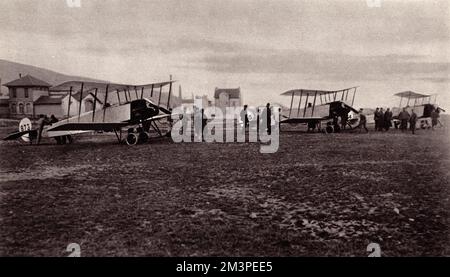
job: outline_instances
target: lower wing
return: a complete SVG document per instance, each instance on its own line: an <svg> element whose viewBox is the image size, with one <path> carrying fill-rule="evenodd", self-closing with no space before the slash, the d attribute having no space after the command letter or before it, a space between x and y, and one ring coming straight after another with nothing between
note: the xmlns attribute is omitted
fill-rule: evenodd
<svg viewBox="0 0 450 277"><path fill-rule="evenodd" d="M64 124L51 128L47 130L48 132L65 131L97 131L112 132L128 126L136 125L136 123L127 122L107 123L98 123L92 122L94 123L68 123ZM170 114L163 114L146 119L145 122L154 121L169 117L172 115Z"/></svg>

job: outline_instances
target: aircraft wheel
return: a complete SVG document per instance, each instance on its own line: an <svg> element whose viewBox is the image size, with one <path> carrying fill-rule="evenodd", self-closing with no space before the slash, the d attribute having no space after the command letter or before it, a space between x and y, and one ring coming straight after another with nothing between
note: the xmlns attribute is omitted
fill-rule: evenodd
<svg viewBox="0 0 450 277"><path fill-rule="evenodd" d="M138 136L139 143L144 143L148 142L149 137L147 133L143 132L139 133L139 138Z"/></svg>
<svg viewBox="0 0 450 277"><path fill-rule="evenodd" d="M137 134L133 133L129 133L126 139L126 141L127 145L131 146L135 145L139 142L139 138Z"/></svg>
<svg viewBox="0 0 450 277"><path fill-rule="evenodd" d="M325 128L325 132L329 134L334 132L334 128L332 126L328 126Z"/></svg>

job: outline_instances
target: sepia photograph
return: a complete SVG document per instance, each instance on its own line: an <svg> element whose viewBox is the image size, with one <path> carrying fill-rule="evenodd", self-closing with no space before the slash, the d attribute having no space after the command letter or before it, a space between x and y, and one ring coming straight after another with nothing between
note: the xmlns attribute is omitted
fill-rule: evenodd
<svg viewBox="0 0 450 277"><path fill-rule="evenodd" d="M333 257L449 257L450 249L450 1L442 0L59 0L4 0L0 1L0 257L184 257L170 272L269 272L277 269L270 258ZM194 258L224 258L222 263L192 262ZM231 263L225 258L239 258Z"/></svg>

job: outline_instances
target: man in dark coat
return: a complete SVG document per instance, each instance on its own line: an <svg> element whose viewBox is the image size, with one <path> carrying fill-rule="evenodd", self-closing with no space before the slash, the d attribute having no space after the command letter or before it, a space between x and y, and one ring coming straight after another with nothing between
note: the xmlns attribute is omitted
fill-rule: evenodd
<svg viewBox="0 0 450 277"><path fill-rule="evenodd" d="M384 128L387 132L392 126L392 119L393 115L390 109L391 108L387 108L387 109L384 115Z"/></svg>
<svg viewBox="0 0 450 277"><path fill-rule="evenodd" d="M380 118L378 117L380 116L379 111L379 109L378 106L374 112L375 129L375 131L378 131L379 127Z"/></svg>
<svg viewBox="0 0 450 277"><path fill-rule="evenodd" d="M384 128L384 112L383 108L380 108L378 116L379 123L378 124L378 131L382 132Z"/></svg>
<svg viewBox="0 0 450 277"><path fill-rule="evenodd" d="M241 109L240 115L240 119L243 125L242 126L242 132L245 132L246 129L249 124L249 122L247 110L248 106L246 105L245 104L242 111Z"/></svg>
<svg viewBox="0 0 450 277"><path fill-rule="evenodd" d="M268 135L271 135L271 110L270 103L267 103L266 108L264 109L261 118L262 116L263 125L264 127L264 123L266 123L267 131Z"/></svg>
<svg viewBox="0 0 450 277"><path fill-rule="evenodd" d="M440 115L439 114L439 110L437 109L433 109L433 111L431 113L432 129L433 131L434 129L438 124L439 119Z"/></svg>

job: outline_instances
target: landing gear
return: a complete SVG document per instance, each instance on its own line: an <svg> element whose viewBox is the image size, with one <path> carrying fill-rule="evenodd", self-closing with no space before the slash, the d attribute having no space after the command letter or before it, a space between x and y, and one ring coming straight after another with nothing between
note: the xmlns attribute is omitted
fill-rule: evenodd
<svg viewBox="0 0 450 277"><path fill-rule="evenodd" d="M334 130L333 126L329 125L325 128L325 133L330 134L334 132Z"/></svg>
<svg viewBox="0 0 450 277"><path fill-rule="evenodd" d="M128 130L128 134L125 140L126 144L130 146L133 146L141 143L145 143L148 142L149 138L148 134L141 128L137 128L136 131L133 127Z"/></svg>
<svg viewBox="0 0 450 277"><path fill-rule="evenodd" d="M135 133L131 133L127 135L126 141L127 145L131 146L136 145L137 145L137 144L139 140L138 135Z"/></svg>

